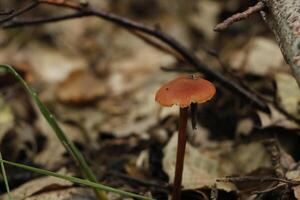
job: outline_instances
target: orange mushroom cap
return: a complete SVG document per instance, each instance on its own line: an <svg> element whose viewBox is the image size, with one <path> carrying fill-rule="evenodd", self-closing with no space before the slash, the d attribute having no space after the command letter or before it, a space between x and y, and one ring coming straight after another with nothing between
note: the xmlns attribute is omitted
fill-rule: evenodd
<svg viewBox="0 0 300 200"><path fill-rule="evenodd" d="M173 105L178 105L182 108L187 107L192 103L203 103L211 99L215 95L216 89L214 85L210 82L202 78L198 77L194 77L182 76L184 77L179 77L163 85L156 93L155 100L163 106L167 106L169 107Z"/></svg>

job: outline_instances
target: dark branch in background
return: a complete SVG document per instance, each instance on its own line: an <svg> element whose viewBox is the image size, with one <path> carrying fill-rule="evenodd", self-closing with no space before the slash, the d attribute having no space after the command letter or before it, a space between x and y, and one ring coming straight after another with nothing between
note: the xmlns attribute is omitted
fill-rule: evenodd
<svg viewBox="0 0 300 200"><path fill-rule="evenodd" d="M168 72L178 72L176 73L180 72L191 73L195 73L198 71L193 68L188 67L184 67L176 65L175 66L169 67L165 67L163 66L159 68L162 70Z"/></svg>
<svg viewBox="0 0 300 200"><path fill-rule="evenodd" d="M5 18L0 20L0 24L2 24L13 19L14 18L25 13L26 12L27 12L38 6L39 4L38 2L34 2L17 11L12 13L12 14Z"/></svg>
<svg viewBox="0 0 300 200"><path fill-rule="evenodd" d="M85 13L77 12L75 13L69 14L47 18L36 19L30 20L21 20L15 21L13 20L9 23L5 23L3 26L2 24L2 28L13 28L20 27L37 25L47 23L51 23L65 20L78 18L82 17L91 16L91 14Z"/></svg>
<svg viewBox="0 0 300 200"><path fill-rule="evenodd" d="M254 94L248 91L230 79L226 77L220 73L213 70L208 66L204 64L197 58L195 54L183 46L178 42L174 39L168 35L155 28L149 27L145 25L111 13L100 10L97 10L88 5L74 4L66 1L60 0L40 0L35 2L39 4L49 4L62 7L70 8L78 11L74 14L69 15L26 21L17 21L11 20L6 23L1 27L9 28L32 25L37 25L37 24L54 22L69 19L82 17L89 16L95 16L104 19L122 27L136 32L137 31L151 36L157 39L166 44L174 50L184 58L186 62L193 66L197 71L201 72L210 79L214 80L223 86L232 91L236 94L247 100L259 109L265 112L269 112L269 109L265 103Z"/></svg>
<svg viewBox="0 0 300 200"><path fill-rule="evenodd" d="M220 178L215 181L220 182L230 182L234 183L251 182L258 182L262 183L267 182L280 182L292 185L293 186L295 186L300 185L300 181L294 180L288 180L280 178L269 176L258 177L250 176L243 176L241 177L230 177Z"/></svg>
<svg viewBox="0 0 300 200"><path fill-rule="evenodd" d="M226 29L231 25L236 22L244 20L251 16L253 14L261 11L264 7L264 3L262 2L258 2L257 4L240 13L237 13L228 18L214 27L214 31L222 31Z"/></svg>
<svg viewBox="0 0 300 200"><path fill-rule="evenodd" d="M15 10L0 10L0 15L11 15L14 11Z"/></svg>

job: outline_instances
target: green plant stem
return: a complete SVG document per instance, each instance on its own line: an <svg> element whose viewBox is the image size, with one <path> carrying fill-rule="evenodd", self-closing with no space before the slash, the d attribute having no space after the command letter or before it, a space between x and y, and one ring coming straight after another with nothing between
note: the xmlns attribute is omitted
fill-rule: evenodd
<svg viewBox="0 0 300 200"><path fill-rule="evenodd" d="M48 123L54 131L56 135L59 139L60 141L67 150L73 157L79 166L84 176L89 180L93 182L97 182L97 179L88 165L83 156L77 149L72 141L69 140L65 134L56 121L54 117L47 108L41 101L37 95L28 85L22 78L11 66L7 65L0 65L0 70L11 73L21 84L31 96L33 98L42 114L45 118ZM102 192L98 190L95 191L100 200L108 200L107 195L103 192Z"/></svg>
<svg viewBox="0 0 300 200"><path fill-rule="evenodd" d="M5 185L8 197L9 200L13 200L13 198L10 192L9 185L6 174L5 168L2 160L2 155L0 151L0 159L1 159L0 161L1 169Z"/></svg>
<svg viewBox="0 0 300 200"><path fill-rule="evenodd" d="M124 191L120 190L107 186L97 183L89 181L89 180L82 179L75 177L64 175L46 170L33 167L17 163L8 161L6 160L0 159L0 161L8 165L9 165L27 170L44 175L51 176L62 179L78 184L105 191L110 192L116 193L121 195L124 196L135 198L141 200L153 200L152 198Z"/></svg>

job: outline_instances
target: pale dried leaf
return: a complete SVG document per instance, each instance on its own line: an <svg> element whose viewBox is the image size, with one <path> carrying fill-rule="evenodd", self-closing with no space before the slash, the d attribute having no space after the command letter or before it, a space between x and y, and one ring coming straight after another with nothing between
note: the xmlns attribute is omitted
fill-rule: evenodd
<svg viewBox="0 0 300 200"><path fill-rule="evenodd" d="M294 77L291 75L287 73L278 73L275 75L275 79L277 87L277 92L278 102L283 109L288 113L298 118L300 118L300 106L299 108L300 102L300 93L298 85Z"/></svg>
<svg viewBox="0 0 300 200"><path fill-rule="evenodd" d="M235 167L235 169L234 173L243 174L248 174L252 172L260 167L271 167L270 156L261 142L255 141L247 144L240 144L234 148L234 150L228 157Z"/></svg>
<svg viewBox="0 0 300 200"><path fill-rule="evenodd" d="M56 83L62 81L73 71L77 69L82 69L87 65L86 61L82 58L74 55L63 55L63 53L51 48L38 44L33 43L27 47L26 51L22 52L22 56L27 60L32 67L39 80L44 81L50 83Z"/></svg>
<svg viewBox="0 0 300 200"><path fill-rule="evenodd" d="M23 200L96 200L96 196L95 198L93 191L91 189L81 188L70 188L66 189L61 189L53 191L51 191L28 197Z"/></svg>
<svg viewBox="0 0 300 200"><path fill-rule="evenodd" d="M12 191L12 195L14 199L15 200L22 200L35 194L44 191L42 190L47 190L47 188L51 188L55 187L56 188L69 187L73 185L74 184L68 181L48 176L50 177L44 177L35 179L27 182L17 188L13 190ZM6 194L0 197L1 200L6 200L8 199ZM61 169L58 173L67 174L65 169Z"/></svg>
<svg viewBox="0 0 300 200"><path fill-rule="evenodd" d="M209 151L200 151L187 143L186 147L185 156L183 176L182 183L185 189L192 189L204 187L209 187L213 186L216 182L215 181L216 178L226 176L223 172L221 160L217 152ZM170 181L173 182L174 175L175 169L176 158L177 142L177 134L174 134L164 149L163 168L170 178ZM235 189L231 184L227 183L218 183L218 188L223 189L227 191L231 191Z"/></svg>
<svg viewBox="0 0 300 200"><path fill-rule="evenodd" d="M216 183L215 179L238 174L247 174L262 167L262 168L271 166L270 158L261 142L252 142L248 144L240 144L236 145L232 142L226 141L217 144L209 141L206 142L212 145L206 144L206 147L200 148L196 148L187 143L185 156L183 178L182 183L185 189L192 189L204 187L211 187ZM174 134L164 149L163 168L165 172L169 175L171 183L173 180L174 173L175 169L177 142L177 134ZM217 183L217 188L229 191L235 190L235 187L230 184L222 182Z"/></svg>
<svg viewBox="0 0 300 200"><path fill-rule="evenodd" d="M286 176L289 180L300 181L300 173L299 168L296 170L288 171L286 174ZM292 187L292 188L294 192L295 198L298 200L300 200L300 186L294 186L296 187Z"/></svg>
<svg viewBox="0 0 300 200"><path fill-rule="evenodd" d="M300 200L300 186L295 186L297 187L293 187L294 194L296 199L299 200Z"/></svg>
<svg viewBox="0 0 300 200"><path fill-rule="evenodd" d="M289 68L285 67L285 63L280 49L275 41L261 37L255 37L241 49L238 49L231 54L230 53L229 63L232 68L242 70L247 73L250 73L260 75L265 75L269 73L273 73L276 71L281 71Z"/></svg>

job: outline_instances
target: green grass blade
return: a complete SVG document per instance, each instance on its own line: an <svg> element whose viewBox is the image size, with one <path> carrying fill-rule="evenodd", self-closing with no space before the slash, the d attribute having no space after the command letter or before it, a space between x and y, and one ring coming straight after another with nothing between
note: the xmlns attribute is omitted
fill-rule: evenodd
<svg viewBox="0 0 300 200"><path fill-rule="evenodd" d="M1 170L5 185L8 197L9 200L13 200L13 198L10 192L9 185L6 174L5 168L2 160L2 155L0 151L0 160Z"/></svg>
<svg viewBox="0 0 300 200"><path fill-rule="evenodd" d="M44 175L51 176L62 179L78 184L93 188L95 189L99 189L104 191L116 193L121 195L124 196L135 198L141 200L153 200L152 198L124 191L120 190L107 186L97 183L89 181L90 180L81 179L76 177L64 175L46 170L33 167L17 163L11 162L6 160L0 159L0 161L1 161L6 164L9 165L20 168L37 173Z"/></svg>
<svg viewBox="0 0 300 200"><path fill-rule="evenodd" d="M84 176L88 179L93 182L97 182L96 176L95 176L90 168L86 162L82 154L78 151L73 142L69 140L65 134L56 121L54 117L47 108L41 101L37 95L28 85L23 79L11 66L7 65L0 65L0 72L8 72L12 74L21 84L34 100L42 114L45 118L48 123L54 131L57 136L62 144L73 157L78 164ZM97 191L97 194L100 200L107 200L106 194L100 191Z"/></svg>

